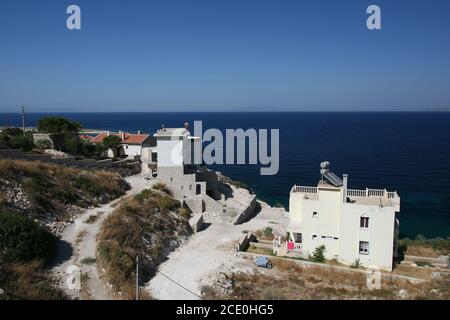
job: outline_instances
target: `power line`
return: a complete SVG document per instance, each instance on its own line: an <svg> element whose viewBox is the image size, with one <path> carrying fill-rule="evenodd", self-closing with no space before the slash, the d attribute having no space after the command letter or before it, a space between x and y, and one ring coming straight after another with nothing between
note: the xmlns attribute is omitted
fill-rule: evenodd
<svg viewBox="0 0 450 320"><path fill-rule="evenodd" d="M166 275L159 271L156 272L159 273L166 278L178 286L190 293L201 299L202 297L189 289L185 287L176 281L172 279Z"/></svg>

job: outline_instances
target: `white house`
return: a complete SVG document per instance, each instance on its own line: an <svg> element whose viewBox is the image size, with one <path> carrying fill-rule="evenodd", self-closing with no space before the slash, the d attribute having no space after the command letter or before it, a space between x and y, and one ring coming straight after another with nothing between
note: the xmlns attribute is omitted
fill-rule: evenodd
<svg viewBox="0 0 450 320"><path fill-rule="evenodd" d="M325 162L321 164L322 177L317 186L293 186L290 193L289 210L291 220L287 230L289 235L287 246L287 251L295 251L305 258L312 255L315 249L323 244L326 248L325 255L326 259L335 259L344 264L350 265L358 260L364 267L375 266L385 270L392 271L393 265L393 258L397 253L397 240L399 223L394 214L400 211L400 199L396 192L390 192L386 190L370 189L360 190L348 189L348 175L344 175L342 180L329 170L329 163Z"/></svg>
<svg viewBox="0 0 450 320"><path fill-rule="evenodd" d="M206 211L212 212L222 212L223 208L216 200L220 199L220 195L217 176L213 171L208 170L201 165L202 161L202 147L200 138L190 135L188 122L181 128L167 128L163 127L154 134L154 138L156 138L156 147L148 150L144 149L142 158L143 172L148 173L151 169L152 173L156 173L157 178L166 184L172 192L175 198L184 203L195 213L202 213ZM156 164L156 171L152 168Z"/></svg>
<svg viewBox="0 0 450 320"><path fill-rule="evenodd" d="M150 147L156 145L155 139L148 134L141 134L139 131L137 134L133 134L121 131L117 133L113 133L109 132L101 133L89 140L94 143L102 143L107 136L114 135L118 136L121 140L119 148L114 153L112 150L108 150L108 156L113 157L116 155L121 156L125 156L129 158L140 157L142 153L143 148Z"/></svg>

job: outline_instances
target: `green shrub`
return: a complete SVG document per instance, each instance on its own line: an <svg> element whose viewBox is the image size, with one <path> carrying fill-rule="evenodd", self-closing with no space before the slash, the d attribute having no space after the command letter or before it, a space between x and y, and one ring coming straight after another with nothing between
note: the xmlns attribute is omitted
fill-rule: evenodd
<svg viewBox="0 0 450 320"><path fill-rule="evenodd" d="M326 250L325 244L320 246L316 247L312 257L311 256L311 261L316 262L324 262L325 260L325 258L324 254Z"/></svg>
<svg viewBox="0 0 450 320"><path fill-rule="evenodd" d="M264 234L266 237L270 237L273 236L273 229L269 227L266 227L264 230Z"/></svg>
<svg viewBox="0 0 450 320"><path fill-rule="evenodd" d="M55 254L56 246L56 238L48 231L30 219L20 214L11 212L1 211L0 214L0 254L3 254L3 260L8 261L23 261L40 260L45 263L50 261Z"/></svg>
<svg viewBox="0 0 450 320"><path fill-rule="evenodd" d="M10 148L15 149L21 149L25 151L30 151L32 150L34 145L33 142L32 137L29 136L31 135L22 136L24 135L18 135L16 136L11 136L9 139L9 144Z"/></svg>
<svg viewBox="0 0 450 320"><path fill-rule="evenodd" d="M3 135L12 136L23 136L23 130L21 128L13 127L7 127L9 128L4 128L2 132Z"/></svg>
<svg viewBox="0 0 450 320"><path fill-rule="evenodd" d="M361 268L363 267L362 263L361 263L359 258L355 260L350 267L356 269Z"/></svg>

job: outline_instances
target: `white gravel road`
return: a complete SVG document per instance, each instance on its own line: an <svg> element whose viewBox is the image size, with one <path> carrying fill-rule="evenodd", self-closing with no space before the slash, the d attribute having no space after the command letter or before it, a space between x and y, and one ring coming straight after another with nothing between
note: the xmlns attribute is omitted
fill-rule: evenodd
<svg viewBox="0 0 450 320"><path fill-rule="evenodd" d="M195 234L185 243L169 255L168 260L161 264L158 270L162 273L157 273L145 287L153 298L165 300L188 300L199 299L202 285L209 284L214 275L220 271L241 270L248 270L254 268L252 264L238 257L234 249L234 245L243 235L243 230L254 231L270 227L277 232L284 231L289 219L278 210L273 208L262 202L262 211L255 217L242 225L233 225L218 218L206 222L212 223L205 229Z"/></svg>
<svg viewBox="0 0 450 320"><path fill-rule="evenodd" d="M96 253L97 243L96 239L102 224L106 217L113 211L116 204L125 197L139 193L148 186L152 184L152 181L147 181L143 175L136 175L125 178L130 185L131 189L124 196L100 207L94 208L87 210L76 218L73 224L66 228L58 245L57 257L51 272L59 279L60 286L71 298L103 300L113 298L110 294L108 289L99 277L96 263L88 264L81 264L82 260L86 258L96 258ZM82 289L69 289L66 282L69 277L67 271L70 266L77 266L81 268L81 274L83 274ZM97 215L98 219L93 223L85 223L86 219L92 215Z"/></svg>

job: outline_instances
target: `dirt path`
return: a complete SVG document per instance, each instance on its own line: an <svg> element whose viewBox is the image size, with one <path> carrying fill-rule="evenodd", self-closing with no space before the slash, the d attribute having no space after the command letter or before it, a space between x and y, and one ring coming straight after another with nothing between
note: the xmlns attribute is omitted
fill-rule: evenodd
<svg viewBox="0 0 450 320"><path fill-rule="evenodd" d="M59 280L60 285L70 297L74 298L87 299L104 300L113 298L100 278L95 260L96 254L97 243L96 239L103 222L106 218L114 209L114 208L123 198L140 192L153 182L148 183L141 174L125 178L132 188L124 196L100 207L87 210L76 218L73 224L65 230L59 242L57 255L52 272ZM66 272L70 266L77 266L81 268L81 290L75 289L69 289L66 282L71 275ZM85 221L91 216L91 222Z"/></svg>
<svg viewBox="0 0 450 320"><path fill-rule="evenodd" d="M168 260L159 266L159 273L147 284L146 289L154 298L166 300L170 299L181 300L187 300L198 299L202 285L209 284L213 275L219 271L242 270L249 270L253 268L252 264L237 257L233 246L243 235L243 230L254 231L267 227L282 230L288 221L279 211L263 203L261 212L248 222L240 225L233 225L218 218L206 222L211 223L207 228L194 235L185 243L168 256ZM186 287L187 291L180 286Z"/></svg>

